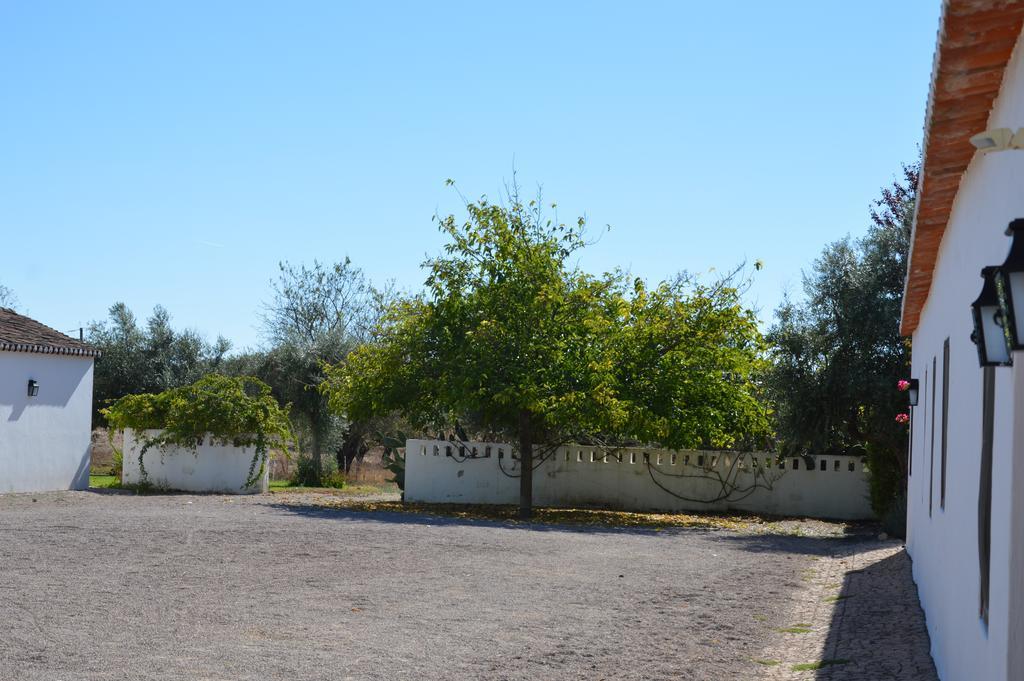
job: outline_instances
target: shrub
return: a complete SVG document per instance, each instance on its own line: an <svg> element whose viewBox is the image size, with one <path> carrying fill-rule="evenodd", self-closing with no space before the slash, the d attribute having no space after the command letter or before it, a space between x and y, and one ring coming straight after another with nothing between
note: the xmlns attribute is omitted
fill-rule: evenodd
<svg viewBox="0 0 1024 681"><path fill-rule="evenodd" d="M326 487L340 489L344 487L346 480L344 472L339 469L336 459L332 456L322 457L319 480L317 477L314 459L307 455L300 455L296 460L296 465L291 477L291 483L296 486L317 487Z"/></svg>
<svg viewBox="0 0 1024 681"><path fill-rule="evenodd" d="M131 428L136 431L141 443L139 462L144 482L147 476L142 457L152 447L164 448L172 445L195 451L208 435L212 443L240 447L254 446L256 450L249 468L249 476L243 487L248 487L261 477L266 466L270 448L287 450L292 437L288 419L289 406L280 407L271 394L270 387L253 377L229 377L211 374L192 384L153 394L127 395L102 411L110 427L109 436L113 431ZM146 434L146 430L160 430L155 435Z"/></svg>
<svg viewBox="0 0 1024 681"><path fill-rule="evenodd" d="M881 517L881 524L883 529L889 536L904 539L906 538L907 498L901 494Z"/></svg>

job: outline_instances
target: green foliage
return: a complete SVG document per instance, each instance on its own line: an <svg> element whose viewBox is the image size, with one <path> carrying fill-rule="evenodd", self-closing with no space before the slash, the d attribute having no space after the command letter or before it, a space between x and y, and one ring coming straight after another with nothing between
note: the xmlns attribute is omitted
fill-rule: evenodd
<svg viewBox="0 0 1024 681"><path fill-rule="evenodd" d="M308 444L310 469L304 475L305 484L320 486L320 476L331 476L323 451L337 451L343 448L350 425L329 410L327 397L319 388L325 379L324 364L341 362L358 343L366 339L387 293L374 289L361 271L346 259L330 266L316 261L310 266L279 263L279 275L271 284L274 294L272 299L264 305L263 325L265 335L271 345L268 352L250 355L245 361L252 372L268 383L279 398L292 404L293 419L304 448Z"/></svg>
<svg viewBox="0 0 1024 681"><path fill-rule="evenodd" d="M906 476L906 427L895 422L895 415L906 410L906 395L895 390L897 381L909 375L910 343L899 335L899 323L917 181L918 166L906 166L903 180L884 190L871 215L873 226L861 241L842 240L827 246L804 278L805 300L799 303L787 300L776 312L777 321L768 334L773 362L768 383L777 411L777 428L784 450L794 453L866 455L871 477L872 506L881 515L902 495Z"/></svg>
<svg viewBox="0 0 1024 681"><path fill-rule="evenodd" d="M404 433L400 432L394 437L380 435L379 439L384 449L382 456L382 466L394 475L392 481L396 483L400 490L404 491L405 475L405 444L407 439Z"/></svg>
<svg viewBox="0 0 1024 681"><path fill-rule="evenodd" d="M109 309L109 320L91 323L87 330L87 341L101 351L102 356L96 363L94 373L94 425L98 424L103 407L126 395L158 392L193 383L206 374L220 371L231 344L220 336L215 343L209 344L196 332L189 330L178 331L172 328L170 314L162 307L157 305L143 327L139 326L135 316L124 303L116 303Z"/></svg>
<svg viewBox="0 0 1024 681"><path fill-rule="evenodd" d="M345 486L346 478L344 471L339 470L336 460L330 457L323 459L319 468L312 456L300 455L295 460L296 464L290 479L290 485L304 487L324 487L340 489Z"/></svg>
<svg viewBox="0 0 1024 681"><path fill-rule="evenodd" d="M122 397L102 412L112 430L134 429L142 444L139 457L141 467L144 453L153 447L164 448L170 446L192 449L193 453L208 435L212 443L240 447L252 446L256 449L244 488L252 485L262 475L271 448L287 451L292 438L288 417L289 406L281 408L273 397L267 385L252 377L229 377L211 374L190 385L170 389L157 394L147 393ZM148 429L160 431L154 434L147 433ZM147 473L142 466L143 479Z"/></svg>
<svg viewBox="0 0 1024 681"><path fill-rule="evenodd" d="M110 475L121 477L123 472L123 451L112 447L112 460L110 470Z"/></svg>
<svg viewBox="0 0 1024 681"><path fill-rule="evenodd" d="M583 218L570 226L544 219L540 199L523 204L514 189L506 206L482 200L467 204L468 220L459 224L452 215L440 220L440 229L449 239L442 255L427 261L426 294L396 302L382 318L372 339L328 371L327 391L334 411L358 420L399 412L417 428L453 429L461 422L500 437L513 437L520 447L586 438L608 441L630 438L672 447L733 446L767 436L768 416L758 403L762 342L753 313L739 305L740 293L729 278L709 286L687 276L651 287L620 272L594 277L571 265L575 253L587 245Z"/></svg>

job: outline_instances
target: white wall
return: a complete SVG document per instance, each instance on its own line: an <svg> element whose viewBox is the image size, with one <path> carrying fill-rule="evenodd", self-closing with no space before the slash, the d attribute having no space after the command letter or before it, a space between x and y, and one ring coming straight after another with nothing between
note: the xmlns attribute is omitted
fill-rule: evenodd
<svg viewBox="0 0 1024 681"><path fill-rule="evenodd" d="M913 415L912 470L908 492L908 550L913 558L914 573L931 636L933 657L943 681L1024 678L1024 659L1008 663L1008 655L1020 656L1020 645L1009 647L1011 573L1020 581L1024 564L1010 565L1011 543L1022 544L1019 516L1011 536L1012 502L1024 495L1020 479L1024 458L1013 456L1015 418L1022 418L1022 404L1013 398L1024 382L1024 356L1017 354L1015 367L997 369L992 504L990 621L986 629L979 617L978 503L982 420L982 373L972 341L970 305L981 290L980 268L1003 262L1010 242L1003 233L1010 220L1024 216L1024 151L1012 150L983 155L977 154L964 175L939 251L932 287L913 338L912 375L921 381L921 400ZM1024 127L1024 52L1019 41L987 127ZM950 338L950 397L948 422L946 506L940 509L941 449L941 410L943 341ZM932 386L935 390L935 420L932 416ZM929 489L933 500L929 513ZM933 376L933 357L938 370Z"/></svg>
<svg viewBox="0 0 1024 681"><path fill-rule="evenodd" d="M860 461L849 457L818 457L814 470L808 470L802 458L793 469L794 459L786 458L782 471L770 454L741 455L736 481L741 488L752 484L755 457L759 466L768 465L761 480L772 488L754 490L749 495L734 493L728 499L707 503L721 495L722 485L703 471L699 460L723 474L732 467L737 453L630 449L618 450L622 461L595 448L576 445L560 448L534 471L534 501L537 505L563 507L594 506L633 510L691 511L719 511L732 510L792 516L851 519L871 518L866 475ZM406 451L405 498L409 501L437 503L466 503L517 504L519 479L501 471L518 475L518 461L512 459L510 446L497 443L468 443L468 452L476 447L478 458L460 457L459 447L443 441L408 440ZM826 471L819 470L822 459L826 464ZM651 465L643 463L646 452Z"/></svg>
<svg viewBox="0 0 1024 681"><path fill-rule="evenodd" d="M194 451L185 448L169 447L163 450L154 446L145 452L143 460L147 475L146 480L157 487L183 491L240 494L266 492L269 485L269 465L265 466L263 474L255 485L244 487L249 475L249 469L255 453L255 447L242 448L211 444L208 438ZM122 480L123 484L138 484L144 481L139 462L139 453L142 446L135 432L126 428L124 435ZM153 434L160 431L146 431Z"/></svg>
<svg viewBox="0 0 1024 681"><path fill-rule="evenodd" d="M87 488L90 459L90 436L93 377L93 358L18 352L0 351L0 492L30 492ZM37 397L28 397L27 385L30 378L40 383Z"/></svg>

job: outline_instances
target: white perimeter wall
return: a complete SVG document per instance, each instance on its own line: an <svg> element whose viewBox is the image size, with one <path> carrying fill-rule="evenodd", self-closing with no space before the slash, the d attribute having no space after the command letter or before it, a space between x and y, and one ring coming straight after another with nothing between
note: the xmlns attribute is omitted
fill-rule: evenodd
<svg viewBox="0 0 1024 681"><path fill-rule="evenodd" d="M30 492L87 488L90 459L90 436L93 380L93 358L0 351L0 492ZM35 379L40 385L37 397L27 397L29 379Z"/></svg>
<svg viewBox="0 0 1024 681"><path fill-rule="evenodd" d="M208 437L195 451L185 448L170 447L162 450L155 446L146 451L143 460L148 482L158 487L183 491L240 494L266 492L269 484L269 464L264 469L263 475L255 485L244 487L249 475L249 468L255 453L255 447L242 448L211 444ZM142 483L143 478L139 463L139 452L142 446L135 432L126 428L124 435L122 481L125 485ZM153 434L160 431L146 431Z"/></svg>
<svg viewBox="0 0 1024 681"><path fill-rule="evenodd" d="M860 460L849 457L816 457L814 470L808 470L803 459L783 458L785 468L780 470L774 456L762 453L741 455L731 452L718 452L624 449L606 457L603 450L582 446L560 448L534 471L534 501L536 505L562 507L593 506L633 510L689 511L719 511L732 510L772 514L845 519L871 518L866 474ZM475 448L478 458L464 458L457 445L442 441L408 440L406 451L405 499L409 501L440 503L518 504L519 479L503 472L518 475L518 461L513 459L510 445L495 443L467 443L468 454ZM762 467L772 489L758 489L748 496L737 493L727 499L711 503L723 490L721 484L707 475L702 466L712 466L723 474L730 469L738 455L743 468L736 467L738 488L751 485L755 460ZM655 481L675 494L688 498L684 500L658 487ZM649 457L650 467L644 461L644 453ZM825 461L826 470L820 470L821 461Z"/></svg>
<svg viewBox="0 0 1024 681"><path fill-rule="evenodd" d="M979 616L978 506L982 419L982 373L970 335L973 328L969 306L981 290L980 268L1003 262L1010 242L1003 232L1012 219L1024 217L1024 149L977 155L964 175L939 252L932 287L913 338L912 375L921 381L921 399L913 412L912 467L908 492L908 549L931 637L932 653L943 681L1024 679L1024 643L1020 623L1024 562L1019 557L1011 570L1011 547L1024 551L1021 528L1024 500L1024 451L1015 452L1014 421L1024 417L1018 396L1024 386L1024 354L1017 353L1014 368L996 368L995 429L992 502L990 623L986 629ZM1005 76L1003 89L993 109L987 128L1024 127L1024 64L1020 40ZM941 509L941 418L943 343L948 336L950 344L946 503ZM1011 628L1010 599L1015 599L1016 622Z"/></svg>

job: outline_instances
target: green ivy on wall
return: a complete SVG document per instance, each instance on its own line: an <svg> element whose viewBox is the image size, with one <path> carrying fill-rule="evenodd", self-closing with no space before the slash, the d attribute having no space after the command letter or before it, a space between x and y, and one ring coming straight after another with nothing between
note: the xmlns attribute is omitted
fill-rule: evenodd
<svg viewBox="0 0 1024 681"><path fill-rule="evenodd" d="M288 417L290 404L282 408L273 397L269 386L254 377L233 377L211 374L194 383L155 394L148 393L124 396L102 411L110 427L110 433L128 428L134 429L140 439L139 463L144 481L147 476L142 457L151 448L181 447L195 452L207 436L213 444L256 448L243 489L252 485L263 475L271 448L287 451L289 443L293 440Z"/></svg>

